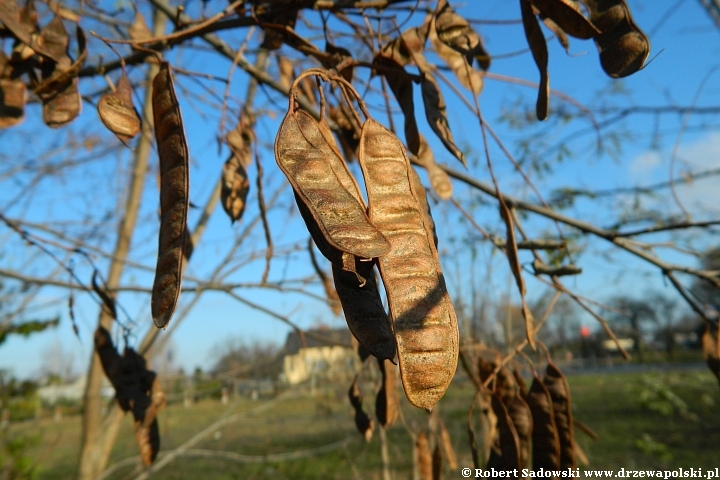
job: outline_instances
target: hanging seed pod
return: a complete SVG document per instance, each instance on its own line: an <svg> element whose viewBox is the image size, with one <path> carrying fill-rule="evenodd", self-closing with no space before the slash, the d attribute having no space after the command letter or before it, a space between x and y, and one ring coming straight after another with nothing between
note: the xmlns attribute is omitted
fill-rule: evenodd
<svg viewBox="0 0 720 480"><path fill-rule="evenodd" d="M317 261L313 248L313 242L311 237L308 243L308 250L314 270L320 279L326 294L328 304L330 307L334 315L340 315L342 309L338 295L331 280Z"/></svg>
<svg viewBox="0 0 720 480"><path fill-rule="evenodd" d="M132 88L129 80L124 70L118 82L116 91L105 94L99 99L97 109L100 117L104 125L113 133L126 145L128 141L136 136L141 131L141 119L133 103L132 96Z"/></svg>
<svg viewBox="0 0 720 480"><path fill-rule="evenodd" d="M466 160L463 152L456 146L449 124L447 117L446 105L440 89L436 79L429 71L425 71L423 77L421 84L421 89L425 112L428 123L431 128L441 141L448 151L466 166Z"/></svg>
<svg viewBox="0 0 720 480"><path fill-rule="evenodd" d="M415 442L415 456L417 460L417 465L421 480L433 480L433 465L432 456L427 437L423 430L416 435Z"/></svg>
<svg viewBox="0 0 720 480"><path fill-rule="evenodd" d="M476 95L481 93L484 83L482 74L471 67L471 61L466 61L465 57L459 52L448 46L438 38L436 30L436 23L432 23L429 34L429 39L435 51L451 69L460 83L466 88Z"/></svg>
<svg viewBox="0 0 720 480"><path fill-rule="evenodd" d="M446 200L452 197L453 190L451 181L447 173L443 170L435 163L435 159L432 150L424 137L420 134L420 147L417 156L410 157L413 163L427 169L431 187L441 199Z"/></svg>
<svg viewBox="0 0 720 480"><path fill-rule="evenodd" d="M720 384L720 359L718 355L717 342L716 343L717 328L715 328L715 334L714 336L711 330L712 326L707 325L702 336L702 343L703 355L710 370L714 374Z"/></svg>
<svg viewBox="0 0 720 480"><path fill-rule="evenodd" d="M498 433L493 444L487 464L485 469L512 470L519 469L519 445L518 436L514 426L502 401L497 395L493 395L491 400L492 404L492 408L497 418L497 422Z"/></svg>
<svg viewBox="0 0 720 480"><path fill-rule="evenodd" d="M225 212L230 218L232 223L241 219L246 206L246 202L249 191L250 185L246 169L242 162L237 156L234 155L227 160L223 166L222 172L221 203Z"/></svg>
<svg viewBox="0 0 720 480"><path fill-rule="evenodd" d="M547 46L545 39L531 5L529 0L520 0L520 5L525 35L534 59L540 73L540 78L536 108L536 115L539 120L545 120L548 114L549 94L550 89L549 84L548 66L549 58Z"/></svg>
<svg viewBox="0 0 720 480"><path fill-rule="evenodd" d="M404 117L404 134L406 143L410 152L414 154L418 154L420 146L420 136L414 110L413 81L403 66L392 58L379 55L373 60L373 65L381 72L388 84L395 97Z"/></svg>
<svg viewBox="0 0 720 480"><path fill-rule="evenodd" d="M625 0L582 0L590 12L590 21L597 27L600 32L594 39L599 51L601 65L606 74L613 78L619 78L631 75L642 68L650 52L650 44L648 38L634 22Z"/></svg>
<svg viewBox="0 0 720 480"><path fill-rule="evenodd" d="M446 0L439 0L437 9L434 20L438 39L447 46L465 56L470 67L474 58L476 59L480 67L484 70L488 70L490 63L490 57L484 48L479 36L464 18L454 12Z"/></svg>
<svg viewBox="0 0 720 480"><path fill-rule="evenodd" d="M457 470L458 464L457 455L453 447L451 439L449 433L441 419L439 419L440 436L439 441L448 463L448 468L453 471Z"/></svg>
<svg viewBox="0 0 720 480"><path fill-rule="evenodd" d="M368 197L370 220L390 242L390 251L377 260L387 294L397 343L401 376L407 397L413 405L430 410L445 392L455 372L458 354L458 332L456 316L448 295L431 232L410 175L411 167L402 145L394 134L372 119L367 118L362 131L359 153L359 160L364 176Z"/></svg>
<svg viewBox="0 0 720 480"><path fill-rule="evenodd" d="M282 123L275 141L275 155L277 163L285 174L302 203L306 205L322 234L330 245L339 250L362 258L371 259L384 254L389 247L385 238L369 221L363 205L343 186L322 148L326 142L315 121L304 121L307 117L306 113L298 109L291 94L291 104L287 114Z"/></svg>
<svg viewBox="0 0 720 480"><path fill-rule="evenodd" d="M559 467L563 469L567 468L576 469L574 446L574 438L570 391L565 377L556 365L552 363L548 356L548 363L543 381L551 397L554 411L554 417L559 439L560 451L560 458Z"/></svg>
<svg viewBox="0 0 720 480"><path fill-rule="evenodd" d="M179 105L175 92L170 67L167 62L161 62L159 70L153 81L152 103L155 132L160 164L160 197L161 219L157 265L152 293L151 306L153 321L158 328L164 328L169 322L175 309L180 292L184 257L183 248L186 242L186 230L189 199L189 187L188 168L189 154Z"/></svg>
<svg viewBox="0 0 720 480"><path fill-rule="evenodd" d="M581 39L589 39L594 37L601 32L583 16L576 1L572 0L530 0L530 3L537 8L542 16L549 18L565 32L573 37Z"/></svg>
<svg viewBox="0 0 720 480"><path fill-rule="evenodd" d="M399 400L397 388L397 367L390 360L377 360L381 375L381 384L376 399L376 415L382 428L389 428L394 424L398 416L399 410Z"/></svg>
<svg viewBox="0 0 720 480"><path fill-rule="evenodd" d="M489 389L480 387L480 388L468 412L468 430L471 450L474 468L479 468L486 465L491 454L493 443L498 434L498 419L492 408L492 393Z"/></svg>
<svg viewBox="0 0 720 480"><path fill-rule="evenodd" d="M531 451L531 443L533 428L533 422L531 410L527 404L520 395L516 395L510 402L506 404L508 415L511 420L517 434L518 440L518 457L520 469L526 469L530 467Z"/></svg>
<svg viewBox="0 0 720 480"><path fill-rule="evenodd" d="M0 129L10 128L19 124L24 120L25 115L26 93L26 86L21 79L0 78Z"/></svg>
<svg viewBox="0 0 720 480"><path fill-rule="evenodd" d="M536 471L541 468L547 470L560 469L560 442L556 425L552 399L548 390L539 377L535 375L526 399L528 405L532 414L533 423L532 438L532 461L533 467Z"/></svg>
<svg viewBox="0 0 720 480"><path fill-rule="evenodd" d="M371 440L374 427L374 422L364 411L362 407L362 394L358 382L358 377L357 374L348 392L350 402L355 411L355 423L358 430L363 436L368 443Z"/></svg>

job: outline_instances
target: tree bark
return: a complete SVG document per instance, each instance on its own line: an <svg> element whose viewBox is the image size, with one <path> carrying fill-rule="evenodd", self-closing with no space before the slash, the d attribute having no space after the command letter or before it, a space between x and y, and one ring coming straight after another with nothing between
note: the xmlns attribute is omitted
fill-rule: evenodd
<svg viewBox="0 0 720 480"><path fill-rule="evenodd" d="M113 408L104 420L101 413L102 405L101 386L104 375L99 357L93 349L87 380L84 402L85 407L83 417L82 446L78 476L78 480L93 480L100 474L106 465L120 425L119 419L124 413L118 408ZM132 235L135 229L147 171L153 136L152 119L151 89L152 81L158 70L157 64L150 64L148 71L148 86L145 92L142 133L136 150L123 217L119 224L117 241L107 276L107 285L110 292L119 285L125 261L129 252ZM165 16L157 10L154 15L154 36L163 35L165 28ZM112 327L113 318L105 310L101 309L98 324L108 330Z"/></svg>

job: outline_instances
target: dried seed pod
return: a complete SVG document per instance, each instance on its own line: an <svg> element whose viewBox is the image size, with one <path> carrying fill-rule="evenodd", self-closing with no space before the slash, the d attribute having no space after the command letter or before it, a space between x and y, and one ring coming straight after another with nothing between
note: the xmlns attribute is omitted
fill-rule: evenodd
<svg viewBox="0 0 720 480"><path fill-rule="evenodd" d="M42 82L34 88L34 92L39 96L43 104L43 120L50 128L56 128L66 125L77 117L80 113L82 105L78 87L77 75L87 54L84 35L78 26L77 31L81 55L75 63L68 55L69 37L60 16L56 15L50 23L43 28L40 34L41 42L46 51L52 53L52 59L44 58L41 65Z"/></svg>
<svg viewBox="0 0 720 480"><path fill-rule="evenodd" d="M417 460L418 470L419 471L421 480L433 480L433 462L428 440L424 431L420 431L416 436L415 441L415 456Z"/></svg>
<svg viewBox="0 0 720 480"><path fill-rule="evenodd" d="M559 468L563 469L568 468L576 469L574 446L574 438L570 391L566 380L564 376L557 366L548 359L548 363L543 381L551 397L554 411L554 417L559 439L560 451L560 459Z"/></svg>
<svg viewBox="0 0 720 480"><path fill-rule="evenodd" d="M439 421L440 435L439 442L441 446L447 460L449 469L453 471L457 470L458 464L457 455L453 447L451 439L448 431L445 426L444 422L440 418Z"/></svg>
<svg viewBox="0 0 720 480"><path fill-rule="evenodd" d="M132 349L126 348L122 356L118 354L107 330L99 326L94 335L95 350L98 354L104 371L116 391L116 399L123 412L131 411L134 417L136 437L140 451L141 459L146 466L150 466L158 454L160 443L160 438L157 420L157 413L165 404L165 397L160 387L156 374L148 369L144 358Z"/></svg>
<svg viewBox="0 0 720 480"><path fill-rule="evenodd" d="M136 10L134 20L128 31L129 38L135 41L141 41L153 37L152 32L148 26L143 16L139 10Z"/></svg>
<svg viewBox="0 0 720 480"><path fill-rule="evenodd" d="M560 468L560 442L556 425L552 399L548 390L539 377L535 375L527 396L526 401L531 412L533 421L532 440L532 463L534 469L556 470Z"/></svg>
<svg viewBox="0 0 720 480"><path fill-rule="evenodd" d="M23 13L17 4L15 0L2 0L0 3L0 20L7 30L11 32L14 37L25 45L31 48L34 52L39 54L46 58L59 62L63 55L56 56L55 53L46 48L43 40L34 34L35 26L32 22L32 18L28 18L28 12Z"/></svg>
<svg viewBox="0 0 720 480"><path fill-rule="evenodd" d="M125 144L139 133L141 129L141 119L133 103L132 96L132 88L129 80L125 72L123 72L118 82L116 91L105 94L99 99L97 109L103 124Z"/></svg>
<svg viewBox="0 0 720 480"><path fill-rule="evenodd" d="M317 124L303 111L298 111L291 95L291 104L278 132L275 143L275 156L278 164L290 182L299 198L308 208L322 234L330 245L337 249L362 258L370 259L385 254L389 247L385 238L369 221L363 205L344 187L323 150L326 140L321 133Z"/></svg>
<svg viewBox="0 0 720 480"><path fill-rule="evenodd" d="M720 359L718 355L718 351L716 338L717 334L717 328L715 328L715 333L711 332L711 328L708 324L702 336L702 343L703 355L710 370L714 374L720 384Z"/></svg>
<svg viewBox="0 0 720 480"><path fill-rule="evenodd" d="M521 299L521 310L525 320L526 336L529 344L534 350L535 346L535 323L533 315L526 302L526 291L520 263L518 255L517 243L514 231L513 215L502 197L499 197L500 214L506 226L506 253L509 265L515 279L516 283Z"/></svg>
<svg viewBox="0 0 720 480"><path fill-rule="evenodd" d="M0 129L10 128L19 124L24 120L25 115L26 93L26 84L20 79L0 78Z"/></svg>
<svg viewBox="0 0 720 480"><path fill-rule="evenodd" d="M502 401L497 395L493 395L491 400L492 404L492 408L497 418L498 433L493 444L488 461L485 469L514 470L519 468L519 445L518 436L514 426Z"/></svg>
<svg viewBox="0 0 720 480"><path fill-rule="evenodd" d="M431 128L448 150L451 153L465 165L467 164L463 153L455 144L454 139L449 127L446 110L446 105L438 84L436 78L429 71L425 71L423 76L421 87L422 95L426 117Z"/></svg>
<svg viewBox="0 0 720 480"><path fill-rule="evenodd" d="M508 415L511 420L517 434L518 440L518 452L519 468L526 469L530 467L531 451L531 443L533 428L533 422L531 410L527 404L520 395L516 395L510 402L506 404Z"/></svg>
<svg viewBox="0 0 720 480"><path fill-rule="evenodd" d="M519 395L524 398L527 396L528 392L526 384L517 367L516 364L512 372L516 383L518 387Z"/></svg>
<svg viewBox="0 0 720 480"><path fill-rule="evenodd" d="M160 164L160 197L161 219L159 238L158 256L152 294L151 305L153 321L158 328L164 328L169 322L175 309L180 292L184 257L183 248L186 242L186 230L189 199L189 154L179 104L175 93L170 66L167 62L161 62L159 70L153 81L152 103L155 132Z"/></svg>
<svg viewBox="0 0 720 480"><path fill-rule="evenodd" d="M430 410L445 392L455 372L458 354L458 331L456 315L446 289L437 253L423 207L418 201L419 193L410 178L411 167L403 146L394 134L369 117L363 127L359 151L359 158L367 189L370 219L389 241L391 251L377 260L387 294L397 344L401 376L407 397L413 405Z"/></svg>
<svg viewBox="0 0 720 480"><path fill-rule="evenodd" d="M243 163L235 154L227 160L223 166L222 172L221 203L225 212L230 218L232 223L241 219L245 209L250 186L247 172Z"/></svg>
<svg viewBox="0 0 720 480"><path fill-rule="evenodd" d="M439 443L436 443L434 450L433 448L432 461L432 480L440 480L442 471L442 457L440 445Z"/></svg>
<svg viewBox="0 0 720 480"><path fill-rule="evenodd" d="M429 177L431 186L437 195L442 199L446 200L452 197L452 184L450 178L447 173L443 170L435 163L435 159L432 150L424 137L420 134L420 147L417 156L410 157L413 163L426 169Z"/></svg>
<svg viewBox="0 0 720 480"><path fill-rule="evenodd" d="M540 17L542 21L545 25L556 37L561 46L565 49L566 53L569 53L569 40L568 36L551 18L545 17L541 15Z"/></svg>
<svg viewBox="0 0 720 480"><path fill-rule="evenodd" d="M612 78L619 78L631 75L641 69L650 52L650 44L648 38L634 22L625 0L582 0L590 12L590 21L597 27L600 32L594 39L599 51L602 69Z"/></svg>
<svg viewBox="0 0 720 480"><path fill-rule="evenodd" d="M482 74L473 68L471 60L466 60L463 54L448 46L439 39L436 30L434 23L429 32L429 38L434 50L445 62L451 69L461 84L476 95L480 94L484 83ZM488 61L489 66L489 56Z"/></svg>
<svg viewBox="0 0 720 480"><path fill-rule="evenodd" d="M306 205L295 195L298 208L315 243L323 255L331 261L334 285L345 315L346 322L355 339L374 356L380 359L393 359L396 354L395 339L380 296L374 270L374 262L362 261L351 255L341 252L328 243Z"/></svg>
<svg viewBox="0 0 720 480"><path fill-rule="evenodd" d="M362 394L358 382L358 378L357 374L348 392L350 402L355 411L355 423L358 430L363 436L368 443L371 440L374 427L374 421L366 414L362 408Z"/></svg>
<svg viewBox="0 0 720 480"><path fill-rule="evenodd" d="M547 45L529 0L520 0L520 5L525 35L535 62L540 72L540 79L538 93L538 98L536 104L536 115L539 120L545 120L548 114L549 92L549 76L547 71L549 59Z"/></svg>
<svg viewBox="0 0 720 480"><path fill-rule="evenodd" d="M381 71L396 99L404 115L404 133L408 150L414 154L418 154L421 145L420 136L414 110L413 81L402 65L401 65L391 58L377 55L372 64L377 67L381 67Z"/></svg>
<svg viewBox="0 0 720 480"><path fill-rule="evenodd" d="M381 375L381 384L376 399L376 415L380 423L381 427L386 428L391 427L395 422L398 416L399 410L399 398L397 388L397 367L389 359L381 360L377 360Z"/></svg>
<svg viewBox="0 0 720 480"><path fill-rule="evenodd" d="M429 236L433 237L433 242L437 250L438 241L434 221L432 217L430 206L427 198L427 194L424 187L421 182L419 177L412 167L409 171L410 180L416 193L420 204L424 213L424 223Z"/></svg>
<svg viewBox="0 0 720 480"><path fill-rule="evenodd" d="M573 37L581 39L589 39L601 33L590 21L584 17L580 11L579 5L573 0L530 0L530 3L538 9L542 16L549 18L565 32Z"/></svg>
<svg viewBox="0 0 720 480"><path fill-rule="evenodd" d="M478 35L464 18L454 12L446 0L439 0L437 10L434 19L437 36L442 43L466 57L469 65L472 65L473 58L477 60L479 66L484 70L488 70L490 63L490 57L486 51Z"/></svg>
<svg viewBox="0 0 720 480"><path fill-rule="evenodd" d="M468 412L468 431L470 440L470 444L474 468L480 468L481 465L485 466L491 454L493 442L497 435L498 421L492 407L492 393L488 389L480 387L481 388L478 392ZM476 430L480 430L480 435L476 434Z"/></svg>
<svg viewBox="0 0 720 480"><path fill-rule="evenodd" d="M389 58L402 67L414 61L418 61L417 55L422 53L429 30L430 24L426 21L423 25L407 29L400 36L384 45L381 49L380 55L385 58Z"/></svg>

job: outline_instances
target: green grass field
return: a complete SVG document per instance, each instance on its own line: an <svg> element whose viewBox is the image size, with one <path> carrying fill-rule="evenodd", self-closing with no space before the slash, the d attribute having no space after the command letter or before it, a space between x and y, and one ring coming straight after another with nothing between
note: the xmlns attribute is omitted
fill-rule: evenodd
<svg viewBox="0 0 720 480"><path fill-rule="evenodd" d="M161 412L162 452L173 450L220 418L238 414L235 421L213 430L193 447L195 456L179 456L153 477L167 479L381 479L380 441L377 428L370 443L366 443L355 430L351 408L342 389L314 397L302 392L290 392L261 412L253 410L267 401L236 400L225 406L214 400L205 400L189 408L174 404ZM596 442L579 432L575 435L594 468L616 469L696 467L708 468L720 466L720 389L711 374L705 370L663 373L603 373L569 376L575 417L591 427L601 437ZM38 479L71 479L76 470L80 439L80 416L71 416L58 421L43 419L10 425L8 436L34 436L38 443L26 452L38 465ZM472 467L466 427L467 411L475 391L468 383L455 382L439 405L439 412L450 433L461 467ZM395 479L412 478L412 439L407 429L418 429L426 423L427 414L403 403L403 419L387 432L391 470ZM124 422L108 466L138 454L129 416ZM273 458L264 462L258 456L302 452L336 443L332 451L293 460ZM134 464L126 464L109 476L111 480L134 478L139 471ZM369 384L365 391L366 410L372 410L374 399ZM234 458L213 457L215 451L233 452ZM445 469L444 478L461 478L460 473Z"/></svg>

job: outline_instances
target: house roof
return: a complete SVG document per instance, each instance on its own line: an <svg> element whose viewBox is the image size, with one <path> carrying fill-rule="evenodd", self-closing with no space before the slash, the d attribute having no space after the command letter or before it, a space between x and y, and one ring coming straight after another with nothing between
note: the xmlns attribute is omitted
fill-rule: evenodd
<svg viewBox="0 0 720 480"><path fill-rule="evenodd" d="M292 331L288 334L283 351L284 355L289 355L296 354L302 348L310 348L336 345L350 348L352 346L351 339L351 332L346 328L333 329L327 328L321 328L317 329L312 329L304 331L301 338L300 332Z"/></svg>

